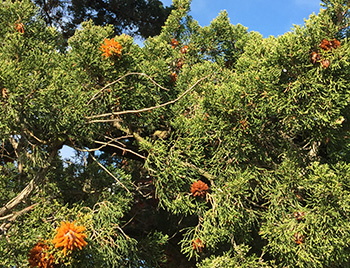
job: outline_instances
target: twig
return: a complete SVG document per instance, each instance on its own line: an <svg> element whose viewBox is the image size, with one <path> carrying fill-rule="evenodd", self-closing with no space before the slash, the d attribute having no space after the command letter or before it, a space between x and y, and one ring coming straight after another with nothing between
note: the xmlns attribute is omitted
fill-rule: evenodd
<svg viewBox="0 0 350 268"><path fill-rule="evenodd" d="M126 136L115 138L110 137L108 136L104 136L104 138L109 139L111 141L113 141L119 144L125 148L126 146L125 144L117 140L122 139L133 138L133 136L131 135L126 135Z"/></svg>
<svg viewBox="0 0 350 268"><path fill-rule="evenodd" d="M206 76L198 80L190 87L178 97L175 99L165 103L159 105L141 109L137 110L128 110L117 112L108 113L86 117L87 120L91 119L105 117L118 115L131 114L140 113L160 108L174 103L178 101L191 91L193 90L195 86L201 82L209 77L209 75ZM88 123L109 122L113 122L120 119L100 119L98 120L94 120L88 121Z"/></svg>
<svg viewBox="0 0 350 268"><path fill-rule="evenodd" d="M135 216L133 216L124 224L123 225L121 228L125 228L128 224L132 222L138 213L137 211L134 215Z"/></svg>
<svg viewBox="0 0 350 268"><path fill-rule="evenodd" d="M183 165L196 170L199 174L207 179L213 183L213 180L216 178L213 175L202 169L198 167L193 164L186 162L184 162Z"/></svg>
<svg viewBox="0 0 350 268"><path fill-rule="evenodd" d="M97 160L92 154L90 154L91 158L102 168L105 172L115 179L115 181L121 185L128 193L130 193L129 189L119 180L105 167L99 162Z"/></svg>
<svg viewBox="0 0 350 268"><path fill-rule="evenodd" d="M98 141L94 141L95 143L100 144L107 144L103 146L109 146L114 147L123 151L131 153L139 157L139 158L146 159L146 157L135 152L130 149L124 148L114 144L111 144L112 141L111 141L107 143Z"/></svg>
<svg viewBox="0 0 350 268"><path fill-rule="evenodd" d="M76 150L82 152L94 152L99 150L105 147L111 145L109 144L113 142L113 140L108 141L110 142L101 142L95 141L93 142L103 144L99 147L90 149L85 149L79 148L73 145L72 147ZM131 135L130 137L132 137Z"/></svg>
<svg viewBox="0 0 350 268"><path fill-rule="evenodd" d="M13 221L19 216L31 210L40 203L36 203L32 205L25 208L20 211L16 212L14 212L11 214L7 215L3 217L0 217L0 221L4 220L9 219L9 221Z"/></svg>
<svg viewBox="0 0 350 268"><path fill-rule="evenodd" d="M257 207L264 209L268 209L269 208L263 205L261 205L249 199L245 196L244 195L244 199L248 202Z"/></svg>
<svg viewBox="0 0 350 268"><path fill-rule="evenodd" d="M48 142L40 139L37 137L30 131L26 128L23 130L26 132L33 138L39 142L46 145L47 143L48 145Z"/></svg>
<svg viewBox="0 0 350 268"><path fill-rule="evenodd" d="M119 82L126 77L131 75L135 75L144 76L148 78L153 84L162 89L167 91L171 91L170 90L162 86L153 80L151 77L144 73L135 72L131 72L124 75L118 79L108 84L102 88L95 94L94 95L87 103L88 106L93 100L95 100L100 93L107 88Z"/></svg>
<svg viewBox="0 0 350 268"><path fill-rule="evenodd" d="M125 147L121 147L115 144L111 144L117 140L112 138L106 137L110 139L111 140L107 142L103 142L95 140L93 142L97 144L101 144L101 146L97 148L89 149L82 149L75 146L73 146L74 149L78 151L85 152L94 152L100 150L105 147L110 146L110 147L114 147L123 151L124 152L128 152L133 154L142 159L146 159L146 157L130 149L125 148ZM134 137L130 135L126 136L124 137ZM121 143L124 146L126 146L125 145Z"/></svg>
<svg viewBox="0 0 350 268"><path fill-rule="evenodd" d="M127 235L125 233L122 229L122 227L121 229L118 225L116 228L123 234L126 239L130 239L131 238Z"/></svg>

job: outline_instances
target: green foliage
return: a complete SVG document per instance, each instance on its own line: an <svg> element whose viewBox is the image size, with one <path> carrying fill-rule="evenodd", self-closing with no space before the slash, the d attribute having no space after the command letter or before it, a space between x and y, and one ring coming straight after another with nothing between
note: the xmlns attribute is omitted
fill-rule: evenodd
<svg viewBox="0 0 350 268"><path fill-rule="evenodd" d="M48 25L55 26L61 29L65 38L71 37L74 33L75 28L85 21L92 19L96 25L100 25L113 24L115 34L127 33L145 38L159 34L164 23L173 7L165 7L161 1L155 0L150 1L140 0L115 0L107 3L103 1L92 1L60 0L53 0L48 2L41 0L32 1L38 6L40 14Z"/></svg>
<svg viewBox="0 0 350 268"><path fill-rule="evenodd" d="M232 252L226 252L220 256L213 256L209 258L204 259L197 267L204 268L208 267L213 268L226 267L230 268L231 267L245 268L249 268L276 267L271 263L268 264L264 262L262 258L258 258L255 256L249 255L249 247L244 245L240 245L235 247L235 251L232 255Z"/></svg>
<svg viewBox="0 0 350 268"><path fill-rule="evenodd" d="M270 194L271 204L265 214L265 222L261 229L261 235L269 241L268 246L273 254L279 257L283 263L300 267L312 267L329 266L344 267L349 264L348 231L349 226L348 221L349 184L348 175L349 164L339 163L331 168L327 164L322 165L316 162L304 173L300 170L291 170L290 163L282 164L280 172L274 173L280 178L272 180L278 184L266 185ZM296 244L297 233L305 240L300 244ZM297 216L298 211L303 213L302 217Z"/></svg>
<svg viewBox="0 0 350 268"><path fill-rule="evenodd" d="M45 25L30 1L5 1L0 8L0 91L0 263L5 266L25 267L28 263L28 253L39 242L45 242L57 265L63 267L343 267L349 266L349 214L350 210L349 159L350 155L349 124L349 67L348 18L349 2L340 0L323 1L324 9L306 19L304 24L278 37L263 38L259 33L249 32L241 25L231 25L226 12L221 12L209 26L202 27L189 15L190 1L181 0L173 2L174 8L160 34L146 40L143 48L135 44L132 37L125 35L114 36L115 29L111 25L97 26L91 21L83 22L64 47L62 34L56 29ZM70 250L66 256L52 242L61 221L73 221L86 228L86 247ZM63 146L70 147L77 154L67 159L60 151ZM106 53L107 42L121 47L120 53ZM320 45L329 42L330 48Z"/></svg>

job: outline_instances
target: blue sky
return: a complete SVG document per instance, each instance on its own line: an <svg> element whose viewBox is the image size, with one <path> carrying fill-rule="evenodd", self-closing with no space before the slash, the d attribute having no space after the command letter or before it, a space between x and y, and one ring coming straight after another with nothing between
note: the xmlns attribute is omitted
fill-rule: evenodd
<svg viewBox="0 0 350 268"><path fill-rule="evenodd" d="M231 23L235 25L239 23L248 28L248 31L256 31L260 33L265 37L272 35L276 36L281 35L290 30L293 26L293 24L300 25L304 25L304 19L309 17L310 14L314 13L318 14L320 10L321 6L320 7L321 0L192 0L190 13L194 19L198 21L201 26L207 26L218 15L221 10L227 10ZM169 6L173 2L170 0L161 0L165 6Z"/></svg>

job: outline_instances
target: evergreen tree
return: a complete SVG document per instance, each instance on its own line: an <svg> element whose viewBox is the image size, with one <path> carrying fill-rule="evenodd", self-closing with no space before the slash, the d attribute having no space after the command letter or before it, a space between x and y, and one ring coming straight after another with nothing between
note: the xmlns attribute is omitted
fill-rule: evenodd
<svg viewBox="0 0 350 268"><path fill-rule="evenodd" d="M162 26L170 13L172 7L164 7L161 1L157 0L117 0L107 1L97 0L93 1L61 0L32 0L39 8L40 14L48 25L59 27L66 39L74 34L74 30L84 21L90 19L97 25L103 25L112 24L114 27L114 33L119 35L125 33L136 35L146 38L159 34Z"/></svg>
<svg viewBox="0 0 350 268"><path fill-rule="evenodd" d="M350 85L349 4L348 0L326 0L318 15L312 14L303 24L279 37L263 38L259 33L249 32L241 25L231 25L226 12L222 12L207 27L201 27L188 15L190 0L173 0L174 9L159 35L147 39L143 47L138 46L129 35L115 35L113 25L98 26L87 20L69 39L67 48L62 46L62 34L39 17L34 5L30 0L15 1L5 0L0 7L0 136L0 264L4 267L189 267L346 267L350 265L350 158L349 119ZM64 145L74 149L77 155L67 160L60 150Z"/></svg>

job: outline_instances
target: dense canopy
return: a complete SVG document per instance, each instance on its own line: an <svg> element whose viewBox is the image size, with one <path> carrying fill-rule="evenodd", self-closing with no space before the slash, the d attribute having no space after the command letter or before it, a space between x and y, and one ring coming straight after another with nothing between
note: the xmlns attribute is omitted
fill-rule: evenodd
<svg viewBox="0 0 350 268"><path fill-rule="evenodd" d="M170 13L172 7L165 7L160 0L95 0L93 1L87 0L32 0L38 6L40 15L47 24L58 27L65 38L67 38L74 34L74 30L84 21L91 19L97 25L105 25L110 24L114 26L113 30L115 34L127 33L135 35L139 37L146 38L159 34L164 23Z"/></svg>
<svg viewBox="0 0 350 268"><path fill-rule="evenodd" d="M90 20L83 22L65 46L64 37L58 29L46 25L30 0L15 1L4 0L0 8L0 263L5 267L246 267L346 267L350 265L350 90L349 0L326 0L319 14L312 14L304 23L281 36L264 38L258 32L250 32L242 25L232 25L225 10L208 26L202 27L189 15L190 0L173 0L173 9L159 35L147 39L142 47L134 43L133 38L124 34L115 36L113 25L97 26ZM75 153L74 158L62 154L62 148L70 147Z"/></svg>

